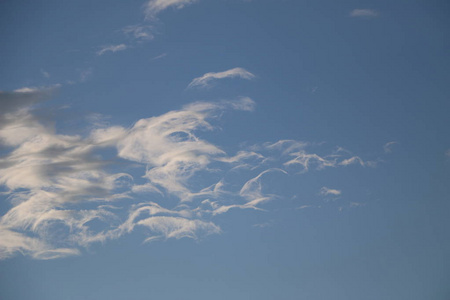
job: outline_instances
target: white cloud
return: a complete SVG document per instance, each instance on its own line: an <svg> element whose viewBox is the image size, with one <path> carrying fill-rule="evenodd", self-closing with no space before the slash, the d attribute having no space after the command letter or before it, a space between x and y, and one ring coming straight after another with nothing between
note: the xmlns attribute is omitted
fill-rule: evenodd
<svg viewBox="0 0 450 300"><path fill-rule="evenodd" d="M351 202L350 205L351 208L360 207L367 205L364 203L355 202Z"/></svg>
<svg viewBox="0 0 450 300"><path fill-rule="evenodd" d="M123 33L128 36L135 40L140 41L146 41L154 39L154 29L152 26L146 25L131 25L124 27L122 30Z"/></svg>
<svg viewBox="0 0 450 300"><path fill-rule="evenodd" d="M88 69L80 70L79 73L79 80L80 82L84 82L88 80L92 75L93 73L93 69L91 68L86 68ZM99 55L101 55L100 53Z"/></svg>
<svg viewBox="0 0 450 300"><path fill-rule="evenodd" d="M196 239L198 238L198 233L205 235L221 233L221 230L218 226L211 222L207 222L198 220L190 220L185 218L175 217L160 216L156 216L140 220L137 224L148 228L155 234L159 237L170 238L174 238L178 239L186 237ZM156 237L152 236L146 239L147 241L152 240Z"/></svg>
<svg viewBox="0 0 450 300"><path fill-rule="evenodd" d="M287 140L255 146L251 149L243 149L230 156L219 146L201 138L200 132L216 130L212 122L228 110L253 111L255 104L252 99L243 97L236 100L216 102L196 102L161 115L139 120L131 127L111 125L96 114L91 119L95 126L85 135L66 135L41 120L35 114L35 105L50 97L55 88L23 88L12 92L0 92L0 144L8 146L0 160L0 184L12 207L0 217L0 260L19 253L39 259L48 259L80 254L82 249L94 243L103 243L137 230L146 232L144 240L191 238L197 239L210 234L218 234L222 230L214 222L214 216L236 209L261 210L263 205L280 197L270 192L270 181L266 177L276 178L289 175L287 169L300 164L304 169L315 164L319 170L329 166L337 167L347 159L344 154L323 156L305 151L310 144L292 140ZM139 175L134 177L121 170L132 169ZM116 150L117 158L102 157ZM327 193L336 194L336 190L328 189ZM116 163L113 168L109 168L111 163Z"/></svg>
<svg viewBox="0 0 450 300"><path fill-rule="evenodd" d="M25 255L29 254L38 259L52 259L75 255L79 255L80 253L77 249L69 248L57 248L53 249L41 240L36 238L28 237L22 234L0 226L0 260L8 258L19 252Z"/></svg>
<svg viewBox="0 0 450 300"><path fill-rule="evenodd" d="M252 225L253 227L260 228L265 228L274 226L274 220L270 220L270 221L262 223Z"/></svg>
<svg viewBox="0 0 450 300"><path fill-rule="evenodd" d="M346 166L354 164L358 164L363 167L376 167L377 163L376 161L365 161L358 156L352 156L352 157L345 159L340 162L339 161L339 165Z"/></svg>
<svg viewBox="0 0 450 300"><path fill-rule="evenodd" d="M158 60L163 58L167 56L167 53L163 53L161 54L156 56L151 59L152 60Z"/></svg>
<svg viewBox="0 0 450 300"><path fill-rule="evenodd" d="M40 70L40 71L42 75L46 78L49 78L50 76L50 74L46 71L43 69Z"/></svg>
<svg viewBox="0 0 450 300"><path fill-rule="evenodd" d="M350 16L354 17L358 17L369 18L377 17L379 14L376 10L372 9L355 9L350 12Z"/></svg>
<svg viewBox="0 0 450 300"><path fill-rule="evenodd" d="M386 143L383 147L385 153L391 153L392 151L392 146L396 145L397 144L399 143L395 141L393 141L391 142Z"/></svg>
<svg viewBox="0 0 450 300"><path fill-rule="evenodd" d="M301 206L296 208L297 210L301 210L313 207L315 206L307 205L303 205Z"/></svg>
<svg viewBox="0 0 450 300"><path fill-rule="evenodd" d="M221 72L214 73L214 72L207 73L200 77L194 79L188 86L189 88L196 87L206 87L213 81L219 79L230 78L234 78L238 77L240 78L249 80L254 78L256 76L255 75L242 68L234 68L229 70Z"/></svg>
<svg viewBox="0 0 450 300"><path fill-rule="evenodd" d="M207 119L214 118L217 112L227 109L251 110L255 103L249 98L216 103L193 103L182 110L170 112L161 116L139 120L131 129L101 123L102 128L95 127L88 136L56 134L54 128L45 126L33 116L32 105L50 95L50 91L33 88L23 88L14 92L0 94L4 99L1 117L0 140L14 149L0 159L0 185L6 188L14 206L0 218L0 223L5 238L0 243L1 257L5 258L18 252L44 259L79 253L78 247L87 246L91 243L117 238L139 225L151 229L151 237L180 238L184 237L197 238L199 234L203 235L220 232L220 228L209 221L198 219L203 214L213 214L207 211L195 210L197 205L194 199L204 197L220 197L222 184L218 183L211 189L202 189L199 193L190 187L190 178L200 172L208 172L209 165L215 162L223 164L234 165L239 162L238 155L231 159L218 147L197 137L194 131L214 129ZM111 202L130 197L133 191L158 193L164 197L166 192L184 201L192 202L187 209L170 209L149 205L141 207L124 222L107 206L99 205L89 209L76 209L77 205ZM144 171L143 177L147 182L143 184L133 184L133 178L125 173L110 173L103 170L107 162L93 152L105 147L117 147L119 157L141 164ZM102 223L105 229L99 232L94 231L89 224L95 220ZM141 212L151 212L150 218L140 219ZM55 244L63 244L71 247L58 248ZM16 232L26 230L31 236ZM163 213L171 216L153 215ZM248 206L256 207L256 202ZM240 197L236 190L235 198Z"/></svg>
<svg viewBox="0 0 450 300"><path fill-rule="evenodd" d="M107 52L112 52L114 53L120 51L126 50L128 47L127 45L123 44L117 44L119 45L115 45L103 46L98 52L97 50L97 55L101 56Z"/></svg>
<svg viewBox="0 0 450 300"><path fill-rule="evenodd" d="M339 164L345 166L351 165L354 164L360 164L361 166L365 166L365 162L359 157L358 156L354 156L340 162Z"/></svg>
<svg viewBox="0 0 450 300"><path fill-rule="evenodd" d="M327 188L328 187L322 187L320 191L320 195L325 196L332 195L337 196L341 195L342 192L340 190Z"/></svg>
<svg viewBox="0 0 450 300"><path fill-rule="evenodd" d="M174 7L175 8L180 9L187 5L198 1L196 0L150 0L145 4L144 8L144 12L145 14L147 19L155 18L157 14L166 9L170 7Z"/></svg>

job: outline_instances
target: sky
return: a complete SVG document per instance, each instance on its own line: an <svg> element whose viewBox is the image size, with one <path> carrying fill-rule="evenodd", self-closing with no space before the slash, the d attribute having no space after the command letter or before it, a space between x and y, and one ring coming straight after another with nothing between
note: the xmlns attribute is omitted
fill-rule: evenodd
<svg viewBox="0 0 450 300"><path fill-rule="evenodd" d="M313 300L428 299L445 300L450 298L450 184L450 2L441 0L345 0L156 0L104 1L18 0L0 2L0 279L0 299L68 300L85 299L298 299Z"/></svg>

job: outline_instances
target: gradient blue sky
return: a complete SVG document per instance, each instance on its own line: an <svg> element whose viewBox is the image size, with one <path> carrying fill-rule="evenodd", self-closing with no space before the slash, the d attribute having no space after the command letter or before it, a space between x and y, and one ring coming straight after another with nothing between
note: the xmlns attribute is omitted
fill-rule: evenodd
<svg viewBox="0 0 450 300"><path fill-rule="evenodd" d="M441 0L421 1L180 0L96 1L17 0L0 1L0 299L86 299L303 299L307 300L418 299L447 300L450 296L450 138L450 2Z"/></svg>

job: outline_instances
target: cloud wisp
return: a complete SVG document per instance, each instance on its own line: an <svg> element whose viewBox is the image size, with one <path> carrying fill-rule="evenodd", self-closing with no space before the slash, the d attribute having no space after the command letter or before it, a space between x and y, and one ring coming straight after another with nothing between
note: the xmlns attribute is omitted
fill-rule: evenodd
<svg viewBox="0 0 450 300"><path fill-rule="evenodd" d="M214 81L219 79L232 78L238 78L250 80L256 77L255 75L246 70L242 68L237 67L226 71L220 72L211 72L207 73L200 77L193 79L192 81L188 86L188 88L199 87L207 87Z"/></svg>
<svg viewBox="0 0 450 300"><path fill-rule="evenodd" d="M108 52L112 52L113 53L120 51L126 50L129 47L125 44L117 44L119 45L115 45L103 46L98 52L97 50L97 55L100 56Z"/></svg>
<svg viewBox="0 0 450 300"><path fill-rule="evenodd" d="M340 190L328 188L329 187L322 187L320 190L320 195L325 196L331 195L336 196L342 195L341 194L342 192Z"/></svg>
<svg viewBox="0 0 450 300"><path fill-rule="evenodd" d="M386 143L383 147L384 152L387 153L391 153L392 151L392 147L397 144L399 144L399 143L395 141L391 141L391 142Z"/></svg>
<svg viewBox="0 0 450 300"><path fill-rule="evenodd" d="M199 238L221 232L221 227L214 222L214 217L237 209L260 210L264 204L284 196L270 193L267 177L294 176L300 170L304 173L314 166L318 169L343 166L342 162L351 158L342 154L320 155L306 151L310 144L292 140L256 145L230 155L219 146L201 138L201 132L215 130L213 122L225 112L235 110L252 111L256 104L249 98L216 102L196 102L158 116L138 120L133 126L125 127L102 122L94 122L94 127L87 134L71 135L59 133L57 129L37 117L36 108L56 91L52 88L24 88L8 93L0 91L0 181L1 195L7 199L10 208L3 212L0 219L0 260L20 253L39 259L50 259L81 254L84 248L96 243L103 243L137 230L143 232L145 243L161 239ZM337 193L329 188L326 193Z"/></svg>
<svg viewBox="0 0 450 300"><path fill-rule="evenodd" d="M352 17L363 18L374 18L379 16L379 12L373 9L355 9L350 12L350 16Z"/></svg>
<svg viewBox="0 0 450 300"><path fill-rule="evenodd" d="M152 26L148 25L130 25L123 28L122 31L125 35L139 42L149 41L154 39L154 29Z"/></svg>
<svg viewBox="0 0 450 300"><path fill-rule="evenodd" d="M156 17L156 15L165 10L171 7L178 9L180 9L188 5L198 1L199 0L149 0L144 6L144 12L147 19L152 19Z"/></svg>

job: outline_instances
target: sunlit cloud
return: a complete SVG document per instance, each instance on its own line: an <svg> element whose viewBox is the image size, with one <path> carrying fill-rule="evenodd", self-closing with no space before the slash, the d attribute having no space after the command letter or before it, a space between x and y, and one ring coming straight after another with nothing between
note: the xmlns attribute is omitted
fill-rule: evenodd
<svg viewBox="0 0 450 300"><path fill-rule="evenodd" d="M56 92L56 87L44 88L25 87L14 92L0 92L0 146L4 146L4 154L0 159L0 185L11 206L0 218L0 260L21 253L37 259L49 259L81 254L84 248L96 243L104 243L135 231L143 232L145 242L175 238L200 239L208 235L222 233L221 227L215 222L215 217L238 209L260 211L267 203L276 201L285 195L271 193L270 180L331 167L336 168L359 161L345 152L320 155L310 151L311 144L293 140L285 140L251 146L230 154L217 145L201 137L201 132L218 130L214 123L224 112L238 110L252 112L256 103L248 97L216 102L195 102L164 114L139 120L131 126L110 125L99 113L88 116L87 134L62 134L48 122L44 122L35 115L36 107ZM323 187L323 195L339 195L340 191ZM82 127L79 132L87 132ZM111 151L117 153L111 157Z"/></svg>

